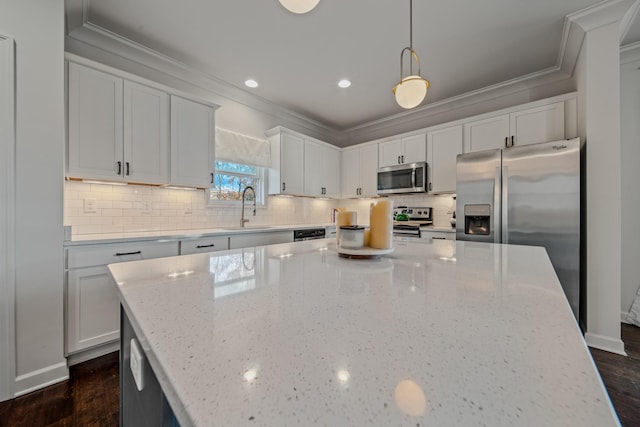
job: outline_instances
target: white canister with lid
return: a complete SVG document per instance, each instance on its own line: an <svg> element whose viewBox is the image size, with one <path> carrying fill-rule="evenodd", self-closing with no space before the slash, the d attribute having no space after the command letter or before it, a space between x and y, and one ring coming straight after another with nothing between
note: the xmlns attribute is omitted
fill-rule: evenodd
<svg viewBox="0 0 640 427"><path fill-rule="evenodd" d="M339 243L339 247L346 249L362 249L364 245L364 227L360 226L353 225L353 226L340 226Z"/></svg>

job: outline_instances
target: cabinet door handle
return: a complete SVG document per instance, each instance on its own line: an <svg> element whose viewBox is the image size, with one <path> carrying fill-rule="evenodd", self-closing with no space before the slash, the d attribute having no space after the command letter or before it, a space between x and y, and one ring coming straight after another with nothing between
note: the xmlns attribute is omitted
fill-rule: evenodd
<svg viewBox="0 0 640 427"><path fill-rule="evenodd" d="M138 251L131 252L117 253L113 255L115 256L123 256L136 255L141 254L141 251L139 249Z"/></svg>
<svg viewBox="0 0 640 427"><path fill-rule="evenodd" d="M126 167L126 176L129 176L130 174L130 163L128 162L125 163Z"/></svg>
<svg viewBox="0 0 640 427"><path fill-rule="evenodd" d="M117 175L121 175L122 171L122 163L121 161L117 161Z"/></svg>
<svg viewBox="0 0 640 427"><path fill-rule="evenodd" d="M430 181L428 187L429 191L433 190L432 189L432 184Z"/></svg>
<svg viewBox="0 0 640 427"><path fill-rule="evenodd" d="M207 245L197 245L196 247L197 249L206 248L215 247L215 244L209 244Z"/></svg>
<svg viewBox="0 0 640 427"><path fill-rule="evenodd" d="M282 184L282 191L285 191L286 189L286 184L284 181Z"/></svg>
<svg viewBox="0 0 640 427"><path fill-rule="evenodd" d="M508 138L509 137L505 137L505 148L508 148L509 147Z"/></svg>
<svg viewBox="0 0 640 427"><path fill-rule="evenodd" d="M209 175L211 175L211 184L215 183L214 182L214 174L213 172Z"/></svg>
<svg viewBox="0 0 640 427"><path fill-rule="evenodd" d="M404 163L404 155L402 155L401 158L401 162Z"/></svg>
<svg viewBox="0 0 640 427"><path fill-rule="evenodd" d="M511 136L511 147L515 146L514 145L514 136Z"/></svg>

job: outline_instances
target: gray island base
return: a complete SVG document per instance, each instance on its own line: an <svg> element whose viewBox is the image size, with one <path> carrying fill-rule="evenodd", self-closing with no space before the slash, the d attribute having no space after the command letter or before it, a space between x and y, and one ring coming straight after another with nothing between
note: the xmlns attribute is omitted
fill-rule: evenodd
<svg viewBox="0 0 640 427"><path fill-rule="evenodd" d="M394 242L395 252L375 260L352 260L339 257L333 239L326 239L116 264L109 266L123 309L123 318L128 318L143 360L148 363L165 400L181 426L306 425L348 426L373 425L444 426L617 426L618 420L547 255L543 248L455 241ZM162 402L155 417L165 416Z"/></svg>

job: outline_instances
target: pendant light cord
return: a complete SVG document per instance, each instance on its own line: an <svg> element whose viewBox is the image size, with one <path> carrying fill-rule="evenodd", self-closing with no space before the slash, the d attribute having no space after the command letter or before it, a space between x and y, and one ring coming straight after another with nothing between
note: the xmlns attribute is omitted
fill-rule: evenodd
<svg viewBox="0 0 640 427"><path fill-rule="evenodd" d="M413 32L412 27L412 0L410 0L410 46L409 46L412 51L412 36Z"/></svg>

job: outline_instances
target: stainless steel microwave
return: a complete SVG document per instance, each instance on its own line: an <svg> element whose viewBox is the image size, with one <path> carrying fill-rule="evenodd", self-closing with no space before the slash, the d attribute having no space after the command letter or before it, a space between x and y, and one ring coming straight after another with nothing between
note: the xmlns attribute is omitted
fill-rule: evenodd
<svg viewBox="0 0 640 427"><path fill-rule="evenodd" d="M406 164L379 168L377 171L377 194L408 193L427 192L427 165L424 161L418 163Z"/></svg>

